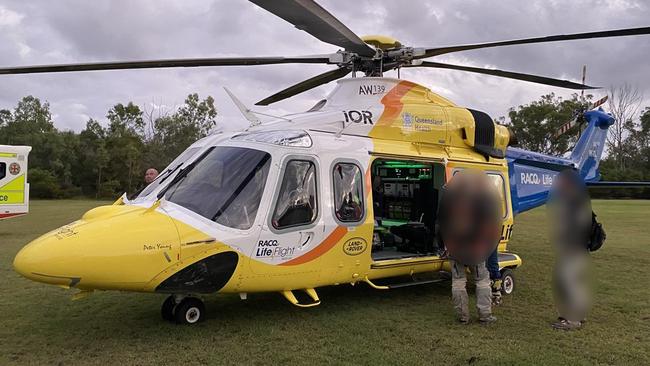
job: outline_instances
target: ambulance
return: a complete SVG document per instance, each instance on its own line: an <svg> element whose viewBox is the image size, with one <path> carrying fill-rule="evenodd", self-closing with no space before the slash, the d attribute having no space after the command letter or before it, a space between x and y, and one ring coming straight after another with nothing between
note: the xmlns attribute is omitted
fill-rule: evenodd
<svg viewBox="0 0 650 366"><path fill-rule="evenodd" d="M0 220L27 214L29 209L29 185L27 181L28 155L31 150L31 146L18 146L0 145Z"/></svg>

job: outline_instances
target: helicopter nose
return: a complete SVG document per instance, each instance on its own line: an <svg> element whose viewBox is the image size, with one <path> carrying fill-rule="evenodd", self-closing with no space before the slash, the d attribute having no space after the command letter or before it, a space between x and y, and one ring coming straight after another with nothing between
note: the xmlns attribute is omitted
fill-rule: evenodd
<svg viewBox="0 0 650 366"><path fill-rule="evenodd" d="M14 270L21 275L29 279L40 282L68 287L73 287L79 282L80 278L67 272L66 268L70 263L70 259L74 260L68 252L67 260L63 260L64 254L61 249L61 243L56 243L57 239L54 237L42 237L32 242L20 250L17 254L13 262Z"/></svg>
<svg viewBox="0 0 650 366"><path fill-rule="evenodd" d="M28 244L14 258L14 271L31 280L68 288L95 289L144 290L156 276L180 259L180 243L177 227L171 217L155 210L134 206L115 205L102 207L91 210L79 220L47 233Z"/></svg>

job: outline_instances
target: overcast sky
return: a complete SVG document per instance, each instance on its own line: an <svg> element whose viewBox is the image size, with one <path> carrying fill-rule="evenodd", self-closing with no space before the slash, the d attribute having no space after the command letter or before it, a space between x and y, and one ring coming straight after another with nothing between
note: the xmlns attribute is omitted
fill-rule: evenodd
<svg viewBox="0 0 650 366"><path fill-rule="evenodd" d="M253 4L243 0L69 0L47 1L1 0L0 5L0 66L166 58L233 56L286 56L335 52L338 48L321 42ZM650 25L650 2L641 0L457 1L388 1L366 0L347 1L319 0L321 4L357 34L383 34L397 38L405 45L429 47ZM239 114L221 87L227 86L245 103L250 105L287 86L332 68L326 65L271 65L267 66L117 71L0 76L0 108L13 108L21 97L29 94L50 102L57 129L81 130L90 116L105 122L106 111L115 103L132 101L150 108L170 108L181 103L187 94L197 92L203 97L213 95L223 120ZM457 53L435 58L439 61L533 73L579 81L582 64L587 64L587 83L606 87L627 82L637 86L646 96L650 96L650 36L629 37L506 47ZM506 115L509 107L529 102L550 91L566 97L571 94L569 90L449 70L413 70L402 70L402 77L422 84L461 105L486 111L494 117ZM305 110L333 89L334 82L260 110L272 114ZM595 91L596 96L604 95L606 91Z"/></svg>

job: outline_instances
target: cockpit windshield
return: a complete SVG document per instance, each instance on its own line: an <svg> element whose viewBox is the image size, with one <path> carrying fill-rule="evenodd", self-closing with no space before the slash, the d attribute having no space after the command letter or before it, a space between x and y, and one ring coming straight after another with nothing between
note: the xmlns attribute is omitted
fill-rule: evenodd
<svg viewBox="0 0 650 366"><path fill-rule="evenodd" d="M146 187L137 195L136 199L148 196L151 193L155 190L172 175L187 161L197 152L202 148L199 147L190 147L182 153L168 165L166 169L157 176L155 180Z"/></svg>
<svg viewBox="0 0 650 366"><path fill-rule="evenodd" d="M217 146L200 160L189 172L168 188L165 194L165 199L180 205L222 225L239 229L248 229L253 225L267 178L271 160L270 154L262 151L246 148Z"/></svg>

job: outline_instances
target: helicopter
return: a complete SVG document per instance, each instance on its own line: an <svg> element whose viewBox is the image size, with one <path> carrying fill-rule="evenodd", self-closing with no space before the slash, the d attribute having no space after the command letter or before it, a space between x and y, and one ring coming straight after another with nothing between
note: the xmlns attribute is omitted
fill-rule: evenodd
<svg viewBox="0 0 650 366"><path fill-rule="evenodd" d="M487 113L459 106L424 86L408 80L383 77L385 71L419 67L453 69L578 90L596 88L585 84L535 75L422 60L459 51L526 44L649 34L650 27L593 32L431 48L409 47L388 36L358 36L313 0L250 1L320 40L342 48L332 54L288 57L250 57L159 60L9 67L0 68L0 74L44 73L148 68L290 64L331 64L336 68L289 87L255 104L265 106L335 80L338 84L330 94L307 111L283 116L261 123L254 112L229 93L250 125L246 130L211 135L193 144L167 167L158 178L135 197L122 196L113 204L91 209L78 220L42 235L21 249L14 259L14 269L28 279L79 291L72 298L82 298L99 289L169 294L160 308L163 319L191 325L205 318L206 308L200 296L217 293L236 293L244 300L252 293L277 292L298 307L319 306L318 287L363 283L380 290L430 283L436 279L418 279L416 275L450 270L450 261L433 246L438 201L442 187L457 172L473 168L485 172L499 194L501 233L498 247L505 294L514 291L514 269L522 265L522 258L508 250L515 215L545 204L555 176L564 169L575 169L586 182L599 182L598 168L608 128L615 120L602 110L587 110L582 116L588 124L569 157L555 157L514 147L515 138L506 126L496 124Z"/></svg>

